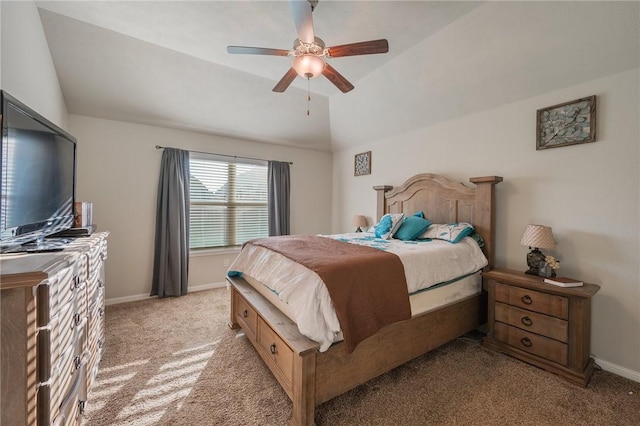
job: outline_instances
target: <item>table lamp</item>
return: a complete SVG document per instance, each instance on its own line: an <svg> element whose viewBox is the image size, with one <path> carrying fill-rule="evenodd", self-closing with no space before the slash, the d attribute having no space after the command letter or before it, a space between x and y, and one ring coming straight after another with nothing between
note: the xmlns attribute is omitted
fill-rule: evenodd
<svg viewBox="0 0 640 426"><path fill-rule="evenodd" d="M542 262L544 262L545 256L539 249L554 249L556 246L553 238L552 229L549 227L541 225L530 224L527 227L520 243L522 245L528 246L532 251L527 254L527 263L529 267L529 270L525 271L526 274L537 275Z"/></svg>
<svg viewBox="0 0 640 426"><path fill-rule="evenodd" d="M365 216L361 215L355 215L353 218L352 225L356 226L357 227L355 231L356 232L363 232L361 227L366 227L366 225L367 225Z"/></svg>

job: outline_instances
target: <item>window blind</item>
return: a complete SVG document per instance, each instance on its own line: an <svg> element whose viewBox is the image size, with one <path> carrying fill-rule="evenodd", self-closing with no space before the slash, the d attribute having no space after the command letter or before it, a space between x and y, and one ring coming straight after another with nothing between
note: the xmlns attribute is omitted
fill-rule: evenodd
<svg viewBox="0 0 640 426"><path fill-rule="evenodd" d="M212 154L192 153L190 157L190 249L200 249L237 246L251 239L268 236L268 221L267 162L258 160L236 159L229 161L229 157L217 156Z"/></svg>

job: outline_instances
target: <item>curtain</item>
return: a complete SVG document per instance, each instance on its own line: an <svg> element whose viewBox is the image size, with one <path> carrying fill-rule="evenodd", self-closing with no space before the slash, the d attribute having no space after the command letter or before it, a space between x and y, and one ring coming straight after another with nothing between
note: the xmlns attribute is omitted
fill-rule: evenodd
<svg viewBox="0 0 640 426"><path fill-rule="evenodd" d="M290 183L289 162L284 162L268 161L268 206L269 236L290 235Z"/></svg>
<svg viewBox="0 0 640 426"><path fill-rule="evenodd" d="M162 156L157 198L154 261L151 296L156 295L160 298L168 296L180 296L187 293L189 250L189 152L172 148L165 148Z"/></svg>

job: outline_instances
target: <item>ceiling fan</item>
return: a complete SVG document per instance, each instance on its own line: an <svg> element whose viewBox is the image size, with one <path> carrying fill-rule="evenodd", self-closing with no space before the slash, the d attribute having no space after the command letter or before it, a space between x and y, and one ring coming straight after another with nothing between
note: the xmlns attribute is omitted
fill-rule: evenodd
<svg viewBox="0 0 640 426"><path fill-rule="evenodd" d="M274 92L284 92L298 75L308 79L315 78L321 74L343 92L348 92L355 87L328 63L325 58L332 58L383 53L388 53L388 41L384 39L353 43L329 47L325 47L324 41L314 35L312 13L319 0L289 0L290 6L297 31L299 36L294 42L292 50L241 46L228 46L227 51L231 54L249 54L283 56L293 56L291 67L273 89Z"/></svg>

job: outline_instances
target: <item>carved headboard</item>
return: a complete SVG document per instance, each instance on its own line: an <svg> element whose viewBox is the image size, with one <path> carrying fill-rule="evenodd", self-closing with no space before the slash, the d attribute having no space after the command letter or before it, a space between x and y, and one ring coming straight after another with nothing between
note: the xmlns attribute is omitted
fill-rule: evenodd
<svg viewBox="0 0 640 426"><path fill-rule="evenodd" d="M377 191L377 216L378 220L386 213L395 213L404 212L407 216L422 210L426 218L433 223L442 223L467 222L472 224L485 241L484 253L488 260L488 269L494 268L495 226L495 185L504 179L499 176L491 176L470 178L470 182L474 183L476 187L469 187L460 182L452 181L441 175L429 174L420 174L410 178L403 184L395 189L391 186L376 186L372 187Z"/></svg>

